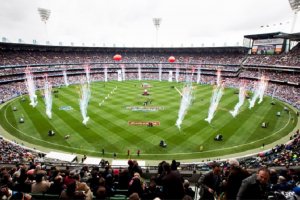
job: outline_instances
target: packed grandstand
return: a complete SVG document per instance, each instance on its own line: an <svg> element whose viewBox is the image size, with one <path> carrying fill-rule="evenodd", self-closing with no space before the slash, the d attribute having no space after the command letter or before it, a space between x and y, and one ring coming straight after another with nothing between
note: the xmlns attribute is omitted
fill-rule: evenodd
<svg viewBox="0 0 300 200"><path fill-rule="evenodd" d="M181 80L185 76L187 65L201 68L201 84L214 84L217 70L222 70L222 77L227 87L238 88L238 83L242 81L247 83L248 90L253 90L255 84L262 75L268 77L269 88L265 95L272 96L296 108L299 117L300 101L300 42L291 49L274 54L263 53L255 54L247 47L167 48L111 48L51 46L8 43L2 42L0 46L0 102L3 104L19 96L27 93L24 74L25 68L29 66L34 74L37 88L41 90L44 86L44 74L47 74L50 82L57 87L65 84L63 72L67 71L70 84L78 84L82 75L85 74L84 65L90 65L90 77L93 82L104 81L104 68L107 67L108 81L117 79L117 71L119 67L112 58L117 53L123 56L120 62L126 69L126 80L138 80L138 74L137 65L141 66L144 80L159 80L159 74L158 66L162 66L162 80L169 80L169 70L174 67L168 61L169 56L174 56L179 67ZM71 162L59 162L54 159L50 160L45 158L46 153L26 146L21 143L1 137L0 143L1 147L0 160L4 167L0 171L1 187L8 190L1 189L1 195L8 195L11 190L31 195L35 198L52 199L58 198L67 199L76 193L70 194L72 183L83 182L80 190L84 192L84 198L91 199L118 198L134 198L132 194L137 192L141 199L153 199L157 197L164 199L182 199L186 194L191 198L197 197L197 191L201 184L196 184L202 172L208 170L217 162L223 169L222 178L224 185L215 187L219 194L225 194L231 189L226 183L233 166L253 171L267 165L271 168L269 195L281 192L288 198L299 194L299 190L293 190L299 182L300 148L300 139L299 126L289 136L289 140L272 147L254 155L245 155L235 159L204 160L200 159L195 163L182 163L174 161L170 164L164 161L158 163L159 165L141 167L136 160L129 160L125 166L112 165L104 158L98 166L85 164L86 157L75 156L75 160ZM190 191L191 187L189 182L195 185L196 194ZM174 183L182 181L182 189ZM172 178L168 177L163 173L172 174ZM189 69L188 73L195 73ZM272 94L276 88L276 95Z"/></svg>

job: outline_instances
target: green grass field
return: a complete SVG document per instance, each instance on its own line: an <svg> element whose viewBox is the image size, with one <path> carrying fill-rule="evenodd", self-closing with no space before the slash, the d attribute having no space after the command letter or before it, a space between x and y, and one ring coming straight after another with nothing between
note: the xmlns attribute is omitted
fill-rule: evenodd
<svg viewBox="0 0 300 200"><path fill-rule="evenodd" d="M111 157L114 151L119 158L127 158L127 150L129 149L134 159L139 148L141 152L140 158L145 160L182 159L191 159L218 156L240 152L259 147L263 144L269 144L281 138L291 132L296 125L298 119L292 109L288 112L284 111L284 103L274 100L277 104L271 105L271 97L265 97L261 104L256 104L250 111L248 99L235 119L228 111L233 109L238 100L238 95L234 93L234 89L225 88L223 96L211 124L203 120L207 117L212 93L212 85L195 85L194 90L195 99L184 119L180 131L175 125L181 100L181 96L173 86L181 90L184 83L175 83L152 81L131 81L119 82L113 81L111 82L96 82L91 84L91 98L88 108L88 115L90 119L85 127L82 123L82 118L79 107L79 86L75 85L58 89L58 97L53 97L52 120L48 119L45 113L45 105L40 93L38 92L38 105L33 109L29 104L29 99L26 95L26 101L21 101L21 97L15 99L4 105L1 109L0 123L5 130L16 137L32 144L55 150L102 157L101 149L105 148L105 157ZM127 106L141 106L148 98L152 100L151 106L158 106L160 110L149 112L127 110ZM144 126L129 126L128 121L138 122L143 121L159 121L161 125L152 127ZM148 88L149 96L142 96L144 90L141 86L142 83L149 83L152 87ZM214 136L220 133L224 136L223 141L214 141ZM165 140L168 145L166 149L159 146L160 140ZM57 133L53 137L48 136L48 130L53 130ZM269 126L265 128L260 127L262 122L269 122ZM70 106L73 110L59 110L64 106ZM19 117L25 117L25 123L19 123ZM70 135L70 139L64 139L64 135ZM276 116L277 111L282 113L280 117ZM17 107L17 111L13 111L13 107ZM109 99L104 99L110 93ZM103 105L99 105L104 100ZM111 93L116 87L115 92Z"/></svg>

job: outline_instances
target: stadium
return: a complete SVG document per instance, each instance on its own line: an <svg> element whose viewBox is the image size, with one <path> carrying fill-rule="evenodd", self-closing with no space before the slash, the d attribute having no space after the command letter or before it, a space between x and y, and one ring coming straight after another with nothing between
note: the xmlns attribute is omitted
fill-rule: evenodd
<svg viewBox="0 0 300 200"><path fill-rule="evenodd" d="M11 168L11 176L14 164L28 166L26 174L32 168L33 180L38 176L37 169L49 172L55 169L59 173L66 175L77 170L73 178L77 181L78 170L83 173L81 179L89 180L94 169L100 174L105 174L106 181L115 181L112 185L106 187L105 199L129 199L132 193L131 182L121 186L121 172L134 162L136 169L131 173L138 172L146 181L151 182L151 176L157 175L166 160L185 179L194 184L199 180L200 174L214 166L216 162L225 169L231 169L228 160L236 160L241 166L251 169L267 166L299 175L300 81L300 33L278 32L244 35L244 45L213 47L108 47L65 45L40 44L34 40L32 44L21 42L10 42L5 36L0 43L0 91L1 161L4 166ZM179 189L169 188L170 182L161 179L155 179L158 188L164 188L174 192L155 194L162 199L182 199L182 194L177 193ZM21 192L30 194L36 199L62 198L61 193L52 193L53 197L45 191L34 192L32 188ZM99 190L88 182L86 199L101 199ZM48 20L51 11L41 8L39 12L44 22ZM153 199L145 189L138 195L143 199ZM191 198L197 199L199 185L195 184L194 194ZM294 177L294 185L288 189L294 192L298 180ZM292 182L292 175L287 175L283 178ZM155 18L154 25L158 28L160 22ZM108 179L114 176L114 180ZM292 1L291 7L295 6Z"/></svg>

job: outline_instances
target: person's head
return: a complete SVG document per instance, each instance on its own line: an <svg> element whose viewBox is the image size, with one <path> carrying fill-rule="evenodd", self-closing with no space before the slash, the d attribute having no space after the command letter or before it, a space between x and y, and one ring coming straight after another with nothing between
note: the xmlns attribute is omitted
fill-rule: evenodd
<svg viewBox="0 0 300 200"><path fill-rule="evenodd" d="M212 164L211 162L211 167L214 174L220 174L221 170L220 164L217 162L213 162Z"/></svg>
<svg viewBox="0 0 300 200"><path fill-rule="evenodd" d="M184 188L189 188L190 186L190 185L189 181L185 179L183 185Z"/></svg>
<svg viewBox="0 0 300 200"><path fill-rule="evenodd" d="M171 171L171 167L169 163L165 162L167 163L164 163L162 167L163 167L163 171L167 173L169 173Z"/></svg>
<svg viewBox="0 0 300 200"><path fill-rule="evenodd" d="M229 158L228 164L229 164L231 168L235 168L239 167L239 161L236 159L235 158L231 158L230 160Z"/></svg>
<svg viewBox="0 0 300 200"><path fill-rule="evenodd" d="M278 182L279 184L284 183L286 182L286 178L283 176L279 176L278 178Z"/></svg>
<svg viewBox="0 0 300 200"><path fill-rule="evenodd" d="M106 188L103 186L99 186L96 192L96 195L95 196L100 199L105 199L107 195Z"/></svg>
<svg viewBox="0 0 300 200"><path fill-rule="evenodd" d="M163 161L159 163L158 168L158 174L162 174L164 170L163 171L163 166L166 162L167 161Z"/></svg>
<svg viewBox="0 0 300 200"><path fill-rule="evenodd" d="M10 196L10 192L8 187L1 187L0 191L0 195L1 199L5 196L8 198Z"/></svg>
<svg viewBox="0 0 300 200"><path fill-rule="evenodd" d="M63 182L63 177L61 175L57 175L54 179L54 183L58 183L56 184L61 183Z"/></svg>
<svg viewBox="0 0 300 200"><path fill-rule="evenodd" d="M270 171L265 167L263 167L259 169L256 175L257 177L257 181L258 179L259 183L263 184L267 184L269 182L270 176Z"/></svg>
<svg viewBox="0 0 300 200"><path fill-rule="evenodd" d="M270 174L270 183L272 184L276 184L278 180L278 174L276 170L277 169L272 168L270 170L269 168Z"/></svg>
<svg viewBox="0 0 300 200"><path fill-rule="evenodd" d="M186 195L181 199L184 200L193 200L193 199L190 195Z"/></svg>
<svg viewBox="0 0 300 200"><path fill-rule="evenodd" d="M80 176L77 172L76 175L75 173L73 177L76 181L80 181Z"/></svg>
<svg viewBox="0 0 300 200"><path fill-rule="evenodd" d="M35 177L36 182L41 182L42 181L44 176L45 176L45 174L41 172L38 172Z"/></svg>
<svg viewBox="0 0 300 200"><path fill-rule="evenodd" d="M139 200L140 198L138 193L135 192L131 194L128 198L130 200Z"/></svg>
<svg viewBox="0 0 300 200"><path fill-rule="evenodd" d="M176 160L172 160L171 167L172 170L177 170L177 165Z"/></svg>
<svg viewBox="0 0 300 200"><path fill-rule="evenodd" d="M136 178L140 179L141 177L139 173L137 172L134 173L134 178Z"/></svg>
<svg viewBox="0 0 300 200"><path fill-rule="evenodd" d="M132 160L128 160L128 163L129 167L132 167L134 164Z"/></svg>

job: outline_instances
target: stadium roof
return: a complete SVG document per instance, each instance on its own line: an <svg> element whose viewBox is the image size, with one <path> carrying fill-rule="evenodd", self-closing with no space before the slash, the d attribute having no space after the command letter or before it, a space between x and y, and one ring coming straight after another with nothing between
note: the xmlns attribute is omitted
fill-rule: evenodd
<svg viewBox="0 0 300 200"><path fill-rule="evenodd" d="M287 33L279 32L272 32L274 33L269 33L257 34L249 35L245 35L244 38L253 39L268 39L276 37L276 39L278 35L286 34Z"/></svg>
<svg viewBox="0 0 300 200"><path fill-rule="evenodd" d="M274 37L278 38L276 37L281 38L288 39L294 41L300 41L300 32L298 33L294 33L290 34L282 33Z"/></svg>
<svg viewBox="0 0 300 200"><path fill-rule="evenodd" d="M58 52L79 51L95 52L118 53L125 53L129 52L134 53L134 52L145 53L165 53L169 54L180 53L225 53L223 52L232 53L246 53L248 48L243 46L213 47L176 47L172 48L172 47L159 48L125 47L91 47L69 46L63 46L41 45L34 44L12 43L0 42L0 50L16 50L39 51L54 51Z"/></svg>

